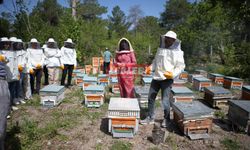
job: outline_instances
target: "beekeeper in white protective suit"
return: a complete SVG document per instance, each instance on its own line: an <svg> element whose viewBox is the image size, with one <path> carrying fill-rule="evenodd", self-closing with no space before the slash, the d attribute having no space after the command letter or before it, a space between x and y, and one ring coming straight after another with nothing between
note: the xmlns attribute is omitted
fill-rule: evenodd
<svg viewBox="0 0 250 150"><path fill-rule="evenodd" d="M184 69L185 67L184 58L184 54L182 50L181 49L181 41L177 39L177 37L176 33L172 31L168 31L165 35L161 36L161 43L159 48L158 49L152 64L152 71L154 71L153 75L153 79L151 83L148 98L148 105L149 111L148 115L145 119L140 121L141 124L152 124L154 123L155 115L154 111L155 105L155 99L160 89L161 89L162 95L162 102L164 109L164 118L162 122L162 127L168 127L168 126L170 122L170 107L169 96L173 82L173 79L177 77Z"/></svg>
<svg viewBox="0 0 250 150"><path fill-rule="evenodd" d="M44 63L45 57L42 48L40 47L40 43L34 38L32 38L29 43L29 45L27 51L28 64L30 68L29 70L30 74L30 78L31 92L33 94L39 94L40 91L41 81L43 70L42 70ZM36 84L36 89L35 87Z"/></svg>
<svg viewBox="0 0 250 150"><path fill-rule="evenodd" d="M68 87L71 86L72 73L74 68L76 68L77 63L76 56L75 44L73 43L72 39L68 38L64 43L64 45L61 49L61 51L62 55L61 60L64 66L64 67L61 80L61 85ZM67 83L65 86L65 80L67 73L68 75L67 79Z"/></svg>
<svg viewBox="0 0 250 150"><path fill-rule="evenodd" d="M62 63L61 62L61 51L58 49L57 44L53 38L49 38L47 42L47 45L44 50L45 58L45 65L46 65L48 69L49 79L49 84L55 84L59 83L59 77L60 69L62 69L64 68Z"/></svg>

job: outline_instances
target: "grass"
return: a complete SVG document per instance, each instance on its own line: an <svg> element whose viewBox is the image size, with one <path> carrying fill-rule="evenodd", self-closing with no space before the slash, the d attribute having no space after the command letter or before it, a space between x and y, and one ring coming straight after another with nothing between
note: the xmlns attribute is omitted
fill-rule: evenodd
<svg viewBox="0 0 250 150"><path fill-rule="evenodd" d="M177 139L178 138L174 137L173 133L169 133L169 135L166 139L166 143L174 150L177 150L178 148L177 142L176 144Z"/></svg>
<svg viewBox="0 0 250 150"><path fill-rule="evenodd" d="M111 147L110 146L110 150L131 150L132 148L132 144L128 142L122 141L115 141Z"/></svg>
<svg viewBox="0 0 250 150"><path fill-rule="evenodd" d="M229 138L225 137L227 138L225 138L221 141L220 141L227 150L237 150L241 148L240 144L235 140L233 140Z"/></svg>
<svg viewBox="0 0 250 150"><path fill-rule="evenodd" d="M214 112L214 116L219 119L225 119L226 116L224 112L219 110Z"/></svg>

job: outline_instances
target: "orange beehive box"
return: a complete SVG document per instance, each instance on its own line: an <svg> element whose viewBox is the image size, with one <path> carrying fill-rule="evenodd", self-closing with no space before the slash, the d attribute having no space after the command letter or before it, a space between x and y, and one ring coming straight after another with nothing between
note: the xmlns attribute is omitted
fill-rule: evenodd
<svg viewBox="0 0 250 150"><path fill-rule="evenodd" d="M188 73L185 71L184 71L179 75L179 79L182 79L187 80L188 78Z"/></svg>
<svg viewBox="0 0 250 150"><path fill-rule="evenodd" d="M92 66L95 67L93 66L98 67L99 65L99 57L92 57Z"/></svg>
<svg viewBox="0 0 250 150"><path fill-rule="evenodd" d="M208 87L212 86L212 84L211 80L208 79L204 77L196 77L194 78L193 79L193 85L194 89L200 91L204 91L204 87Z"/></svg>
<svg viewBox="0 0 250 150"><path fill-rule="evenodd" d="M91 72L92 66L90 65L85 65L85 70L86 74L90 74Z"/></svg>
<svg viewBox="0 0 250 150"><path fill-rule="evenodd" d="M239 78L231 77L225 76L227 77L224 77L223 87L224 87L228 89L241 89L243 85L243 80Z"/></svg>

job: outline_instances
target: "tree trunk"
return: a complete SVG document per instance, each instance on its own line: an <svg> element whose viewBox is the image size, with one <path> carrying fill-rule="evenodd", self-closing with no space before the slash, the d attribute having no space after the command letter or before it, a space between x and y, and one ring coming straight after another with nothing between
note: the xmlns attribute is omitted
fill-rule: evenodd
<svg viewBox="0 0 250 150"><path fill-rule="evenodd" d="M71 0L72 4L72 16L76 22L76 6L77 0Z"/></svg>

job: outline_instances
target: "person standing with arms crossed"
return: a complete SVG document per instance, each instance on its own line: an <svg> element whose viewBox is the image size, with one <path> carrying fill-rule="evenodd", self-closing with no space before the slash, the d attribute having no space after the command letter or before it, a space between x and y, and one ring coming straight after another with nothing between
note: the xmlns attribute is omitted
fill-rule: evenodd
<svg viewBox="0 0 250 150"><path fill-rule="evenodd" d="M104 69L103 67L104 72L102 73L107 74L109 74L110 66L110 60L112 56L112 55L108 48L106 48L104 53L103 54L104 61L103 64Z"/></svg>
<svg viewBox="0 0 250 150"><path fill-rule="evenodd" d="M183 71L185 67L184 58L184 54L180 46L181 41L177 39L177 35L176 33L172 31L168 31L165 35L161 36L161 43L159 48L158 49L152 64L152 71L154 71L153 75L153 79L151 83L149 92L148 97L148 106L149 110L148 115L145 119L140 121L140 124L154 124L155 115L154 110L155 112L155 100L158 93L160 89L161 89L163 108L164 106L164 118L162 122L161 126L167 128L170 122L170 107L169 96L174 79L176 77Z"/></svg>

